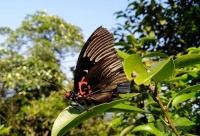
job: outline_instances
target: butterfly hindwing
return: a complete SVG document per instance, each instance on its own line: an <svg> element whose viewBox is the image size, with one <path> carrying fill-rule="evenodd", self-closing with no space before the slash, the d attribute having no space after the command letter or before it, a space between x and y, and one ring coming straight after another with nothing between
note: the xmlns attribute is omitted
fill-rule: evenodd
<svg viewBox="0 0 200 136"><path fill-rule="evenodd" d="M74 86L74 92L76 96L77 101L85 99L85 101L89 101L95 103L101 103L109 101L112 99L113 91L115 91L117 87L118 84L128 81L123 71L122 64L119 58L115 49L114 48L114 39L112 34L107 31L108 30L102 27L98 27L89 38L83 47L79 56L77 64L75 73Z"/></svg>

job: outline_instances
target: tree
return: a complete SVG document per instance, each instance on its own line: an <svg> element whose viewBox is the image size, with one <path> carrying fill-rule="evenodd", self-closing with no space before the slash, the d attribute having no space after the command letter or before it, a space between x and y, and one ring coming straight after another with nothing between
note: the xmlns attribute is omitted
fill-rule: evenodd
<svg viewBox="0 0 200 136"><path fill-rule="evenodd" d="M159 1L153 0L149 1L143 0L137 1L130 1L125 11L119 11L115 13L118 19L122 18L125 20L124 24L119 24L117 30L116 28L115 34L120 41L127 41L127 40L125 35L129 33L135 34L139 35L138 36L139 41L142 37L147 36L153 33L157 41L150 41L145 43L141 48L145 51L157 51L171 55L177 55L178 53L186 51L187 48L192 47L198 47L200 43L200 37L199 39L200 32L200 28L199 24L200 18L199 16L200 12L200 1L196 1L184 0L186 1L173 0Z"/></svg>
<svg viewBox="0 0 200 136"><path fill-rule="evenodd" d="M60 67L60 61L67 56L71 55L79 50L83 43L83 38L79 28L67 23L62 19L55 15L47 15L47 13L43 11L39 11L32 15L27 15L20 27L15 30L11 30L10 28L2 27L0 29L1 35L6 37L5 42L1 43L0 57L1 55L0 64L1 73L0 110L0 118L5 126L10 127L13 135L19 133L37 135L45 134L50 132L52 121L55 117L55 113L67 104L62 102L62 96L59 92L57 95L52 95L51 91L60 91L59 87L49 84L41 80L44 79L49 80L55 84L62 85L62 82L67 79ZM52 104L52 100L57 103Z"/></svg>

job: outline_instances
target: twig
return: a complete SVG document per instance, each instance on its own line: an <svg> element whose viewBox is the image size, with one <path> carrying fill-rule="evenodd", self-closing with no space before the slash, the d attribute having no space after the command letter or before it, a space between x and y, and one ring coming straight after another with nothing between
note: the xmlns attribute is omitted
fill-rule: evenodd
<svg viewBox="0 0 200 136"><path fill-rule="evenodd" d="M167 119L168 123L170 127L174 132L176 135L176 136L180 136L180 135L177 130L175 126L174 126L170 117L167 111L168 109L169 108L165 108L165 107L162 103L159 97L157 84L155 84L155 88L153 94L153 99L158 103L162 110L164 114Z"/></svg>

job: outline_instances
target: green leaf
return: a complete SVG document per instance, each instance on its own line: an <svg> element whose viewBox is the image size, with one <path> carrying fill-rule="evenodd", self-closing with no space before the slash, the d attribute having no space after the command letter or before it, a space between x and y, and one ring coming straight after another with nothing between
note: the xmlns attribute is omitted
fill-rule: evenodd
<svg viewBox="0 0 200 136"><path fill-rule="evenodd" d="M178 68L184 67L193 66L196 64L199 64L200 62L200 55L198 54L189 54L187 55L181 56L181 57L175 60L175 67Z"/></svg>
<svg viewBox="0 0 200 136"><path fill-rule="evenodd" d="M140 42L140 46L145 44L147 42L152 41L156 41L156 39L154 37L154 33L155 32L151 31L149 36L144 36L146 37L141 38Z"/></svg>
<svg viewBox="0 0 200 136"><path fill-rule="evenodd" d="M196 85L190 86L186 88L179 92L176 96L177 96L184 93L196 91L200 90L200 84Z"/></svg>
<svg viewBox="0 0 200 136"><path fill-rule="evenodd" d="M185 80L188 78L188 74L183 74L183 75L176 77L171 78L167 81L169 82L172 82L176 81Z"/></svg>
<svg viewBox="0 0 200 136"><path fill-rule="evenodd" d="M116 105L127 100L128 99L118 99L120 100L116 100L109 103L106 103L95 106L81 113L76 109L75 109L70 106L61 112L54 123L52 130L52 136L61 136L65 134L67 132L72 128L76 126L82 122L88 119L97 114L101 113L114 106L115 105ZM87 106L86 108L88 108Z"/></svg>
<svg viewBox="0 0 200 136"><path fill-rule="evenodd" d="M140 94L141 93L127 93L125 94L120 94L118 95L122 98L131 98Z"/></svg>
<svg viewBox="0 0 200 136"><path fill-rule="evenodd" d="M145 83L146 82L152 78L153 78L158 82L165 80L165 79L170 77L173 74L174 70L174 64L172 58L168 58L170 59L158 62L149 69L150 70L149 72L145 72L141 74L138 74L138 76L136 76L135 80L134 80L136 84L140 85L141 84Z"/></svg>
<svg viewBox="0 0 200 136"><path fill-rule="evenodd" d="M169 58L167 59L169 60L159 62L151 67L150 70L156 70L153 72L157 73L154 75L154 77L158 83L159 82L162 81L168 78L174 73L174 68L175 70L174 65L174 63L171 57Z"/></svg>
<svg viewBox="0 0 200 136"><path fill-rule="evenodd" d="M12 127L5 127L4 124L2 125L0 125L0 135L9 135L11 128Z"/></svg>
<svg viewBox="0 0 200 136"><path fill-rule="evenodd" d="M189 93L181 95L175 97L172 102L172 106L175 106L184 101L191 99L191 98L199 96L200 95L196 92L191 92L193 93Z"/></svg>
<svg viewBox="0 0 200 136"><path fill-rule="evenodd" d="M132 130L133 132L142 131L146 131L152 133L156 135L160 135L159 136L163 133L160 131L156 128L155 128L153 123L149 123L151 124L141 125L140 125L136 127Z"/></svg>
<svg viewBox="0 0 200 136"><path fill-rule="evenodd" d="M128 57L129 56L131 55L120 50L116 49L117 52L120 57L124 59Z"/></svg>
<svg viewBox="0 0 200 136"><path fill-rule="evenodd" d="M150 112L136 107L134 106L129 105L121 103L119 104L118 104L112 107L112 109L118 109L118 111L129 112L133 112L146 113L150 113Z"/></svg>
<svg viewBox="0 0 200 136"><path fill-rule="evenodd" d="M194 127L195 123L184 117L179 117L181 118L177 118L173 120L173 123L177 130L180 131L184 132L185 133L189 133L192 129Z"/></svg>
<svg viewBox="0 0 200 136"><path fill-rule="evenodd" d="M133 73L137 75L141 73L147 72L146 71L146 70L144 66L143 65L142 60L140 56L135 54L133 54L129 56L124 60L123 66L124 64L124 70L128 79L131 80L134 78L131 76L132 74Z"/></svg>
<svg viewBox="0 0 200 136"><path fill-rule="evenodd" d="M134 128L134 125L131 125L122 130L119 136L123 136L127 134L129 132Z"/></svg>
<svg viewBox="0 0 200 136"><path fill-rule="evenodd" d="M132 35L128 35L127 38L127 39L129 43L134 43L132 44L137 43L137 41L135 37L133 36L135 35L130 34Z"/></svg>
<svg viewBox="0 0 200 136"><path fill-rule="evenodd" d="M132 45L136 47L140 47L141 45L141 43L138 43L135 37L133 36L135 35L130 34L132 35L128 35L127 37L127 41L132 44Z"/></svg>
<svg viewBox="0 0 200 136"><path fill-rule="evenodd" d="M169 56L163 53L157 52L147 52L143 57L143 58L146 57L159 57L168 58Z"/></svg>
<svg viewBox="0 0 200 136"><path fill-rule="evenodd" d="M200 85L193 85L195 86L190 86L184 89L178 93L169 101L168 106L173 100L174 102L175 97L176 99L174 103L176 103L177 103L180 98L177 96L179 96L184 93L192 92L196 92L196 91L200 90ZM173 103L172 105L174 105ZM178 98L177 99L177 97L178 97ZM177 104L175 104L175 105L176 105Z"/></svg>

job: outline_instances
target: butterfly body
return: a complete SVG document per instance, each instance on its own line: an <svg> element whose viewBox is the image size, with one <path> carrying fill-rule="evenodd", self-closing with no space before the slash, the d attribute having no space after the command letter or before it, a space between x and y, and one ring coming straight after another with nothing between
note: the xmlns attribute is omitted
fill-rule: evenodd
<svg viewBox="0 0 200 136"><path fill-rule="evenodd" d="M78 59L76 68L75 72L74 85L74 90L65 94L67 98L72 100L81 105L84 104L84 105L99 104L112 101L113 98L117 98L118 94L117 87L127 81L126 75L124 73L121 62L114 47L114 39L112 34L108 32L105 28L99 26L93 33L87 41L82 49ZM127 86L127 90L129 90L129 86Z"/></svg>

